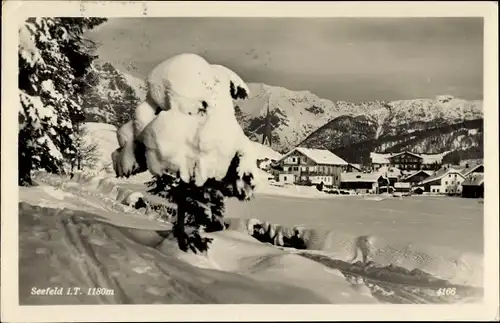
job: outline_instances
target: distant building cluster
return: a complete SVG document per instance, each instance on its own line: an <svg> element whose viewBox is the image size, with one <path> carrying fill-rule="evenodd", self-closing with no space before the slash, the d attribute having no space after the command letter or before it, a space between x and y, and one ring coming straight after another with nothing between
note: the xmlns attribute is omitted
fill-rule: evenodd
<svg viewBox="0 0 500 323"><path fill-rule="evenodd" d="M298 185L320 185L328 189L344 190L357 193L368 194L377 194L384 193L454 195L480 198L484 197L484 164L470 165L443 165L443 158L447 153L435 154L419 154L405 151L397 153L370 153L371 164L367 166L349 163L328 150L296 147L284 155L281 159L262 164L263 168L272 174L275 181L281 185L291 184Z"/></svg>
<svg viewBox="0 0 500 323"><path fill-rule="evenodd" d="M370 158L373 169L378 169L382 167L395 167L401 170L436 170L441 167L443 158L448 152L446 152L439 154L420 154L404 151L405 152L393 153L376 153L374 152L370 153Z"/></svg>

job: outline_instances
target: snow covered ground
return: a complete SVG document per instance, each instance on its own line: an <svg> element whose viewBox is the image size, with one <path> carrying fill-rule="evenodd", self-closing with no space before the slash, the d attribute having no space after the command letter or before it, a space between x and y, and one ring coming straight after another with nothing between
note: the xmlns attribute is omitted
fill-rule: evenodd
<svg viewBox="0 0 500 323"><path fill-rule="evenodd" d="M215 239L207 254L197 255L179 252L175 242L168 236L172 226L115 202L124 187L112 185L115 180L101 180L91 177L62 185L60 177L37 176L40 186L20 188L20 304L28 304L125 303L129 304L202 303L381 303L424 303L477 302L482 298L482 205L473 200L464 200L448 203L433 197L369 201L354 197L342 197L334 199L297 199L262 194L250 202L228 200L227 211L230 227L227 231L209 234ZM262 243L250 236L245 228L252 217L291 227L298 225L308 228L307 250L285 249ZM66 297L42 297L29 295L30 286L74 286L76 281L81 288L99 287L114 291L114 295ZM379 249L374 259L377 266L368 268L345 262L352 255L354 237L366 233L379 237L376 244ZM436 291L442 287L457 288L457 294L452 297L437 296ZM406 272L393 273L394 267L378 268L389 263L406 268ZM421 279L416 268L434 275L431 280Z"/></svg>
<svg viewBox="0 0 500 323"><path fill-rule="evenodd" d="M164 304L175 303L375 303L375 299L368 294L364 294L352 289L339 272L332 273L324 270L324 266L300 256L261 243L246 234L234 231L211 234L215 240L207 256L180 253L173 239L164 239L158 232L169 232L171 226L148 218L137 212L112 201L113 192L97 194L97 181L57 185L57 180L39 178L40 186L20 188L20 304L39 304L152 303ZM31 286L57 285L64 287L75 286L75 282L83 289L99 287L114 291L115 295L56 297L30 296ZM296 280L306 272L316 271L319 275L312 275L308 278ZM330 293L333 288L339 293Z"/></svg>
<svg viewBox="0 0 500 323"><path fill-rule="evenodd" d="M314 187L274 186L264 181L253 200L244 203L228 198L226 206L228 230L209 234L214 240L207 254L199 255L180 253L171 235L172 224L159 220L154 213L145 213L119 203L130 192L146 192L145 182L152 178L147 172L127 179L117 179L103 171L97 176L77 176L71 181L41 173L36 177L39 187L20 187L20 304L133 303L275 303L435 303L476 302L482 299L483 257L483 205L474 200L456 198L424 196L375 200L359 196L330 195L319 191ZM259 241L249 232L250 222L270 222L287 230L297 227L305 228L304 239L307 250L283 248ZM100 287L115 291L113 295L49 298L29 295L30 286L74 286L76 281L81 288ZM113 126L89 123L85 126L100 146L102 166L109 162L108 156L118 145ZM363 235L375 236L374 266L347 263L354 254L356 238ZM456 295L445 297L436 294L440 287L457 288ZM256 143L260 155L275 159L268 148ZM145 194L158 204L162 199Z"/></svg>

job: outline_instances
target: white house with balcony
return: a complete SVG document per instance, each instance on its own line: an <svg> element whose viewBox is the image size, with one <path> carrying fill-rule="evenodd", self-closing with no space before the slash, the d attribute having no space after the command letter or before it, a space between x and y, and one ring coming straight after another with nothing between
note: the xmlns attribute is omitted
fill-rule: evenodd
<svg viewBox="0 0 500 323"><path fill-rule="evenodd" d="M461 193L462 189L462 183L466 178L464 174L462 169L449 168L441 169L432 175L420 182L418 185L424 187L424 191L433 194L457 194Z"/></svg>
<svg viewBox="0 0 500 323"><path fill-rule="evenodd" d="M323 149L313 149L300 147L296 147L286 154L278 161L281 168L278 178L281 183L299 184L318 184L322 183L327 187L336 186L340 186L341 178L341 172L347 170L349 165L346 161L327 150Z"/></svg>

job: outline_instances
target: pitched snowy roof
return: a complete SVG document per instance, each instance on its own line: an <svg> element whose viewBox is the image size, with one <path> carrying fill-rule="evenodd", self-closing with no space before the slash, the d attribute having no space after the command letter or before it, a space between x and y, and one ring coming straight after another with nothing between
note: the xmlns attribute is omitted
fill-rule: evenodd
<svg viewBox="0 0 500 323"><path fill-rule="evenodd" d="M401 176L401 170L395 167L392 167L384 166L377 170L377 174L378 173L382 175L387 175L387 176L392 178Z"/></svg>
<svg viewBox="0 0 500 323"><path fill-rule="evenodd" d="M432 164L436 162L441 163L442 163L443 157L449 153L449 151L446 151L446 152L435 154L417 154L423 158L423 161L421 161L425 164Z"/></svg>
<svg viewBox="0 0 500 323"><path fill-rule="evenodd" d="M388 157L390 157L394 154L392 153L380 153L370 152L370 157L372 161L372 163L377 164L388 164L390 163L388 159Z"/></svg>
<svg viewBox="0 0 500 323"><path fill-rule="evenodd" d="M414 156L418 158L423 158L420 154L416 154L411 152L405 151L402 152L393 154L391 155L393 156L389 156L388 159L395 158L393 157L399 156L405 154L413 155Z"/></svg>
<svg viewBox="0 0 500 323"><path fill-rule="evenodd" d="M351 166L358 170L361 170L362 169L362 165L358 163L349 163Z"/></svg>
<svg viewBox="0 0 500 323"><path fill-rule="evenodd" d="M281 159L283 155L275 151L270 147L259 143L254 141L251 141L252 145L257 156L257 159L263 159L267 158L271 160L277 160Z"/></svg>
<svg viewBox="0 0 500 323"><path fill-rule="evenodd" d="M419 185L422 185L433 181L438 180L450 173L455 173L465 178L465 177L462 173L462 169L448 168L441 168L432 175L429 177L420 182Z"/></svg>
<svg viewBox="0 0 500 323"><path fill-rule="evenodd" d="M390 164L390 158L391 158L402 154L406 152L392 153L379 153L371 152L370 155L373 164ZM423 154L408 152L407 153L411 154L420 158L422 158L422 163L427 164L432 164L436 162L441 163L443 158L449 151L441 153L435 154Z"/></svg>
<svg viewBox="0 0 500 323"><path fill-rule="evenodd" d="M462 186L479 186L483 184L484 184L484 173L478 173L470 175L463 183L462 181Z"/></svg>
<svg viewBox="0 0 500 323"><path fill-rule="evenodd" d="M308 157L316 163L324 165L348 165L348 163L341 158L334 154L328 150L322 149L315 149L300 147L296 147L286 154L282 159L287 157L295 151L297 151Z"/></svg>
<svg viewBox="0 0 500 323"><path fill-rule="evenodd" d="M470 167L468 168L464 168L463 171L464 176L467 176L474 171L479 168L484 166L483 164L479 164L471 168Z"/></svg>
<svg viewBox="0 0 500 323"><path fill-rule="evenodd" d="M432 171L424 170L417 170L419 171L414 171L406 175L402 180L407 180L420 173L423 173L429 175L427 176L431 176L433 173Z"/></svg>
<svg viewBox="0 0 500 323"><path fill-rule="evenodd" d="M378 182L378 181L381 177L384 178L383 174L377 173L372 173L352 172L341 173L341 182Z"/></svg>

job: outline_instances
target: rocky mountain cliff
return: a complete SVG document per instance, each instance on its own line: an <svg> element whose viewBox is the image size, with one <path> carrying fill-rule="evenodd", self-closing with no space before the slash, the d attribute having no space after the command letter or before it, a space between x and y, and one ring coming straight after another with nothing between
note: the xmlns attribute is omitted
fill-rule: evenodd
<svg viewBox="0 0 500 323"><path fill-rule="evenodd" d="M397 101L380 103L376 102L372 103L374 109L370 109L362 115L346 115L333 119L312 133L299 144L314 148L323 147L329 149L350 162L365 163L369 162L369 152L396 152L406 150L418 153L439 153L447 151L457 152L464 158L482 158L483 136L483 114L481 101L468 101L447 96L443 96L435 99Z"/></svg>
<svg viewBox="0 0 500 323"><path fill-rule="evenodd" d="M269 123L271 129L272 147L280 152L284 152L298 145L311 148L327 148L350 162L361 163L368 162L369 151L386 152L406 150L422 153L439 153L447 151L456 151L461 157L482 158L483 132L483 112L482 101L469 101L445 95L430 99L401 100L388 102L380 101L373 101L356 103L341 101L334 102L320 98L307 91L295 92L279 87L275 87L259 84L250 84L251 94L250 99L239 104L240 121L249 136L260 140L265 131L265 124Z"/></svg>

